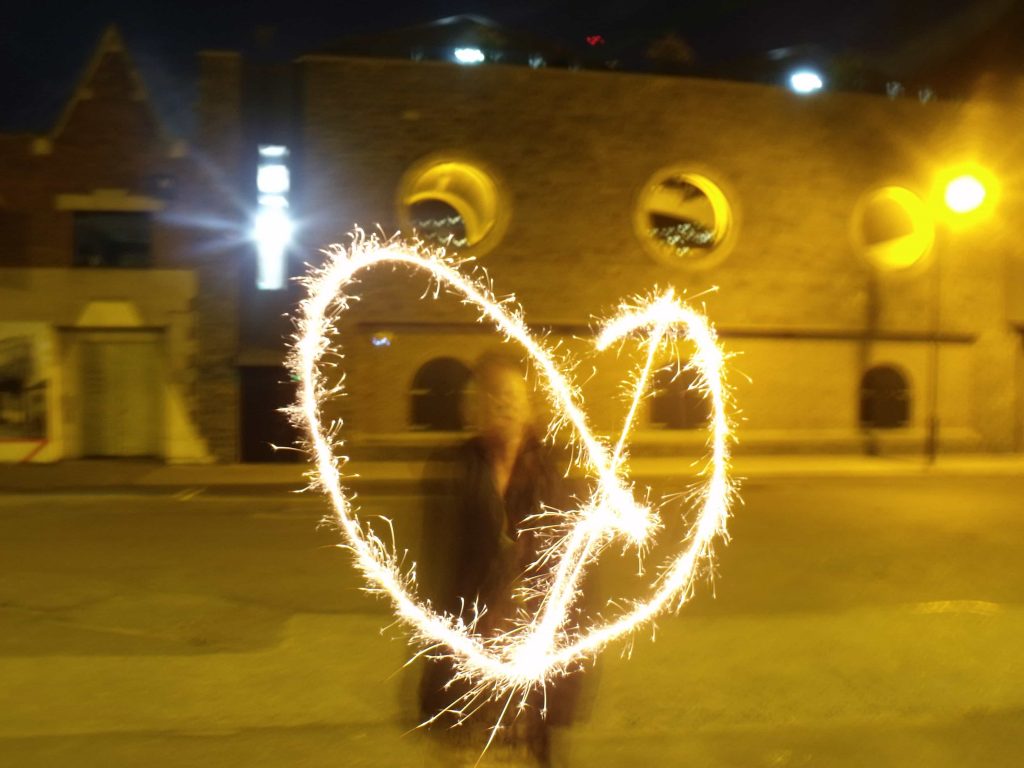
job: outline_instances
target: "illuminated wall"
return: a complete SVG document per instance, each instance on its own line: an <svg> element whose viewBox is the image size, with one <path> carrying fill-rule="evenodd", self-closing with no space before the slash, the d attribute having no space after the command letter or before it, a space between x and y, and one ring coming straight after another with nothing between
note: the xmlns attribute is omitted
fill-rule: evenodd
<svg viewBox="0 0 1024 768"><path fill-rule="evenodd" d="M38 392L41 399L25 415L41 406L45 412L36 416L43 429L34 433L15 433L14 427L25 420L14 413L6 433L0 424L0 461L49 461L86 456L154 456L173 462L210 461L208 448L197 428L187 397L194 387L195 319L190 310L196 294L195 276L187 270L151 270L135 275L126 270L81 272L67 269L0 270L0 340L20 336L33 339L31 364L18 389L24 402L30 393ZM100 371L89 367L88 356L119 351L129 358L112 361ZM16 361L0 368L8 389L15 390ZM153 357L149 368L125 365L144 352ZM147 408L131 410L130 403L145 395ZM101 387L107 396L98 403L95 388ZM153 374L153 381L143 381L140 373ZM138 435L145 430L150 436L149 443ZM101 423L90 425L90 414Z"/></svg>
<svg viewBox="0 0 1024 768"><path fill-rule="evenodd" d="M459 243L473 223L453 200L438 194L428 214L410 210L411 173L444 162L485 170L497 190L501 236L463 250L487 267L499 291L516 294L534 324L563 327L569 339L623 296L668 284L695 295L717 286L703 301L736 357L734 378L745 418L741 439L749 450L918 451L926 435L929 392L937 380L941 440L946 450L1009 450L1020 447L1020 343L1008 317L1004 270L1019 248L1011 238L1012 200L1005 194L996 215L972 229L944 221L933 206L933 188L942 169L968 156L967 147L1006 145L1004 114L992 107L822 93L806 99L784 90L749 84L601 73L316 57L303 58L303 185L295 193L310 220L299 237L308 251L343 238L351 221L395 231L419 221ZM468 317L455 303L420 303L414 285L371 278L351 335L352 399L340 407L355 428L378 434L407 432L408 385L425 355L454 349L469 363L480 343ZM906 424L870 433L859 426L861 376L875 364L902 370L912 399ZM919 230L912 215L868 207L878 189L903 188L935 222ZM939 370L934 377L929 362L935 262L940 269ZM686 444L691 437L650 431L640 441ZM1009 175L1013 163L1004 155L978 158ZM387 347L372 347L369 336L392 329L395 337ZM601 370L595 385L607 392L618 372ZM597 418L610 430L619 417L608 405ZM889 270L871 255L881 253L902 269ZM716 237L722 247L700 250Z"/></svg>

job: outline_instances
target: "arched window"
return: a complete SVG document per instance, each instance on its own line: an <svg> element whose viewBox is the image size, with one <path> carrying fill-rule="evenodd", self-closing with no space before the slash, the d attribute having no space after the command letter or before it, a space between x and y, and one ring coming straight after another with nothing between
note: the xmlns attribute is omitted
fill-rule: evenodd
<svg viewBox="0 0 1024 768"><path fill-rule="evenodd" d="M884 429L900 428L906 426L910 420L911 393L909 383L904 374L892 365L879 365L869 369L862 377L860 389L860 423L862 427Z"/></svg>
<svg viewBox="0 0 1024 768"><path fill-rule="evenodd" d="M852 233L855 248L877 269L887 272L905 270L922 264L932 248L935 234L933 221L924 202L908 189L894 186L889 186L874 190L861 199L854 211Z"/></svg>
<svg viewBox="0 0 1024 768"><path fill-rule="evenodd" d="M471 245L466 232L465 222L459 210L445 201L433 198L426 198L407 207L411 225L427 244L463 249Z"/></svg>
<svg viewBox="0 0 1024 768"><path fill-rule="evenodd" d="M463 429L462 396L471 375L469 368L459 360L449 357L440 357L428 361L416 373L413 380L410 421L413 429L432 431L458 431Z"/></svg>
<svg viewBox="0 0 1024 768"><path fill-rule="evenodd" d="M652 382L652 393L650 409L650 421L653 426L665 429L682 430L703 428L708 422L710 417L710 405L696 384L698 374L688 369L678 369L675 366L655 372Z"/></svg>

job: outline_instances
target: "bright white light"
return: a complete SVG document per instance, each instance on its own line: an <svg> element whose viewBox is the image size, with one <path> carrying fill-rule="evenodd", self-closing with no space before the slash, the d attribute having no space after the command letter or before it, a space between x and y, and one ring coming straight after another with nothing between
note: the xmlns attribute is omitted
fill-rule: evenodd
<svg viewBox="0 0 1024 768"><path fill-rule="evenodd" d="M288 156L288 151L287 147L280 145L261 145L258 150L260 156L266 158L280 158Z"/></svg>
<svg viewBox="0 0 1024 768"><path fill-rule="evenodd" d="M970 212L980 207L986 198L986 189L982 182L973 175L963 175L954 179L947 184L945 191L945 203L953 212L962 214Z"/></svg>
<svg viewBox="0 0 1024 768"><path fill-rule="evenodd" d="M258 196L258 203L261 207L276 208L285 208L289 207L289 203L286 197L281 194L262 194Z"/></svg>
<svg viewBox="0 0 1024 768"><path fill-rule="evenodd" d="M461 64L475 64L482 63L485 59L483 52L477 48L456 48L454 51L454 58Z"/></svg>
<svg viewBox="0 0 1024 768"><path fill-rule="evenodd" d="M276 244L282 246L287 245L290 241L293 229L292 224L288 216L281 208L268 208L259 212L256 217L254 231L257 242L263 244Z"/></svg>
<svg viewBox="0 0 1024 768"><path fill-rule="evenodd" d="M287 193L290 187L290 174L286 165L276 164L261 165L257 172L257 187L260 193L274 195L281 195Z"/></svg>
<svg viewBox="0 0 1024 768"><path fill-rule="evenodd" d="M287 213L282 208L265 208L256 215L253 234L257 244L258 264L257 287L262 290L278 290L285 286L285 278L286 250L293 233L293 225Z"/></svg>
<svg viewBox="0 0 1024 768"><path fill-rule="evenodd" d="M814 92L822 89L824 84L820 75L813 71L809 70L801 70L791 74L789 81L791 89L798 93L805 94Z"/></svg>

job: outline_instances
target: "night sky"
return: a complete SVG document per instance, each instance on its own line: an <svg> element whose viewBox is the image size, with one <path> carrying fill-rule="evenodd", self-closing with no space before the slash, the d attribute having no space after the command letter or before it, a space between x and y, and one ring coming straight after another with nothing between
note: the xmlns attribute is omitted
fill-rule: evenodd
<svg viewBox="0 0 1024 768"><path fill-rule="evenodd" d="M349 35L411 25L461 13L480 14L512 28L543 35L572 46L581 44L585 35L600 34L612 44L642 48L644 42L672 31L686 40L704 65L758 55L782 46L815 45L829 53L876 57L894 74L954 62L960 67L978 46L991 48L992 29L1006 28L1006 16L1020 17L1017 0L867 0L855 3L747 0L642 0L561 3L430 0L415 2L247 2L201 3L188 0L150 2L103 1L84 3L24 3L16 10L5 12L0 38L0 130L45 131L55 118L107 23L118 24L159 108L172 123L186 124L198 49L252 50L257 39L272 40L273 55L285 58L322 48Z"/></svg>

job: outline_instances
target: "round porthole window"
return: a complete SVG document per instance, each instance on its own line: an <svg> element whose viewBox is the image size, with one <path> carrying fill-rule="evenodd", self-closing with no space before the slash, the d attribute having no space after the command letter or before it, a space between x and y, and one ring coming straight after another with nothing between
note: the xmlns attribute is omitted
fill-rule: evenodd
<svg viewBox="0 0 1024 768"><path fill-rule="evenodd" d="M418 236L429 245L442 246L454 253L479 255L493 248L503 235L508 219L508 205L494 176L478 164L460 159L433 157L419 163L405 174L400 185L398 198L399 218L403 229Z"/></svg>
<svg viewBox="0 0 1024 768"><path fill-rule="evenodd" d="M703 173L681 168L661 170L651 178L641 191L635 211L634 224L638 236L650 254L663 263L673 266L701 269L717 264L728 252L734 239L736 227L734 213L722 188Z"/></svg>
<svg viewBox="0 0 1024 768"><path fill-rule="evenodd" d="M888 272L905 270L923 263L932 248L935 233L933 220L924 202L910 190L897 186L887 186L872 191L862 198L853 214L851 235L855 249L877 269Z"/></svg>

